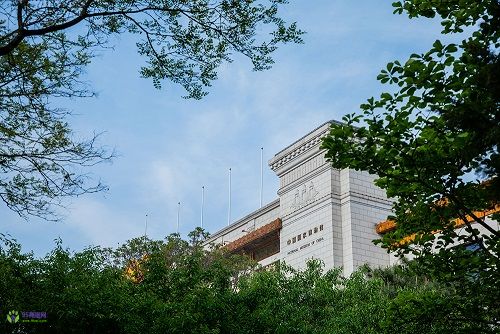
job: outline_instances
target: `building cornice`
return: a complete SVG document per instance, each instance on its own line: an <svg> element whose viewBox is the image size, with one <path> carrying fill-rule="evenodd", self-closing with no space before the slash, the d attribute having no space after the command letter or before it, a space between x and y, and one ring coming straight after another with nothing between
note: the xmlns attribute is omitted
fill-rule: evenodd
<svg viewBox="0 0 500 334"><path fill-rule="evenodd" d="M297 159L302 156L307 152L316 147L320 144L322 138L326 136L329 133L331 124L337 123L340 124L338 121L331 120L324 123L276 154L268 163L271 169L276 172L283 166Z"/></svg>

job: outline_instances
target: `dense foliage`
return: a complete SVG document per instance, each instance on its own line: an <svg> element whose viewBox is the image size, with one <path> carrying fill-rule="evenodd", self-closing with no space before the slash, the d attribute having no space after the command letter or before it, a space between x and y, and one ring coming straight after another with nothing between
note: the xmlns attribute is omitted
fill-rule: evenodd
<svg viewBox="0 0 500 334"><path fill-rule="evenodd" d="M256 270L255 264L243 257L228 254L218 248L204 250L199 242L203 237L199 231L194 231L192 242L183 241L176 235L171 235L163 242L137 238L114 250L95 247L78 252L69 252L58 240L54 250L42 259L35 259L32 254L23 253L16 242L4 237L0 246L0 331L8 333L255 333L494 333L494 328L489 326L480 309L475 309L463 301L462 293L454 287L439 284L418 273L413 264L382 270L361 269L348 278L343 277L340 268L324 272L320 263L312 260L302 272L283 266L265 270ZM6 316L10 310L48 312L47 323L21 323L8 323ZM142 277L140 281L134 281L125 269L134 260L139 260Z"/></svg>
<svg viewBox="0 0 500 334"><path fill-rule="evenodd" d="M437 235L429 233L438 230L444 231L437 248L447 247L456 235L452 218L464 218L466 233L459 237L464 242L478 243L482 247L478 234L489 234L498 238L500 233L486 224L478 212L499 205L500 189L500 90L500 4L497 0L479 1L416 1L394 2L395 13L406 13L411 17L441 17L442 33L451 35L462 42L444 44L437 39L427 53L412 54L406 62L393 61L377 76L381 83L396 86L395 93L382 93L379 99L371 98L361 106L362 112L344 116L345 124L333 124L330 136L325 139L323 146L328 151L327 156L336 168L351 168L368 171L379 176L377 184L396 200L394 208L398 229L384 236L383 245L392 250L409 251L398 247L397 241L410 234L417 233L416 245L429 246ZM467 217L476 225L472 227ZM423 248L413 247L416 252Z"/></svg>
<svg viewBox="0 0 500 334"><path fill-rule="evenodd" d="M53 204L61 204L61 198L106 189L102 184L89 182L85 167L111 159L113 154L96 145L97 135L88 140L76 139L66 119L68 111L64 109L64 98L76 98L93 96L92 90L81 75L94 56L104 49L112 47L113 37L126 34L137 38L137 50L146 60L139 72L143 77L152 79L154 86L158 88L166 81L181 85L187 92L187 97L200 98L206 94L206 88L216 79L219 66L232 60L238 54L246 56L252 63L254 70L267 70L273 63L272 54L281 43L301 43L301 32L294 23L288 25L279 15L279 10L287 0L255 0L239 1L217 0L46 0L42 1L8 0L0 3L0 199L11 209L23 217L36 216L50 219L54 218Z"/></svg>
<svg viewBox="0 0 500 334"><path fill-rule="evenodd" d="M442 308L423 300L415 301L428 311L435 308L433 320L443 321L443 332L466 319L483 323L485 327L477 332L484 332L489 327L498 329L500 325L500 233L497 223L488 223L485 217L500 208L500 2L496 0L466 1L405 0L393 3L396 14L406 13L409 17L439 18L443 32L449 42L435 41L428 52L410 55L406 62L395 61L388 63L377 78L383 84L391 85L392 90L381 94L379 98L371 98L361 106L361 112L344 116L344 124L333 124L330 135L322 142L328 157L335 168L352 168L378 175L376 182L395 202L393 219L397 228L382 236L378 243L402 257L410 253L417 257L422 272L460 292L446 299L456 307L470 310L461 314L441 312ZM490 216L494 221L499 219L498 213Z"/></svg>

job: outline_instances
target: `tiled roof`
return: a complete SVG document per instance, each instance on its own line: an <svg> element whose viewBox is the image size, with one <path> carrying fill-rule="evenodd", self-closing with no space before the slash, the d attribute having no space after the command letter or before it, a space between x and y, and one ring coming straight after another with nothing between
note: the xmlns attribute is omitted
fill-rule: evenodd
<svg viewBox="0 0 500 334"><path fill-rule="evenodd" d="M386 220L377 224L375 228L378 234L384 234L392 231L396 229L397 225L394 220ZM476 217L481 219L494 213L500 213L500 204L496 204L493 208L487 209L483 211L474 211L473 213ZM455 228L459 228L465 225L465 220L458 218L452 220L452 222L455 226ZM473 217L469 215L466 216L467 222L472 223L475 221Z"/></svg>
<svg viewBox="0 0 500 334"><path fill-rule="evenodd" d="M393 220L387 220L382 222L381 222L376 225L376 232L381 235L387 233L396 229L398 224ZM497 204L492 208L481 211L474 211L473 213L476 218L482 219L492 214L500 212L500 204ZM463 226L467 223L474 223L475 219L470 215L465 216L466 221L460 218L458 218L451 220L455 228L459 228ZM401 246L403 246L413 242L418 235L414 233L403 237L398 243ZM441 233L440 229L439 230L431 231L431 234Z"/></svg>
<svg viewBox="0 0 500 334"><path fill-rule="evenodd" d="M280 230L282 226L282 222L280 218L278 218L271 222L239 238L225 246L227 250L232 252L242 248L250 244L255 241L260 239L276 231Z"/></svg>

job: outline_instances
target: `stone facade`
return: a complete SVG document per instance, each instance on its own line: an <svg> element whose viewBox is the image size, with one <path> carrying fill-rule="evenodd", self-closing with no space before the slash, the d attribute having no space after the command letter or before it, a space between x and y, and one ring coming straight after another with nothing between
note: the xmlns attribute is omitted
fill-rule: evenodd
<svg viewBox="0 0 500 334"><path fill-rule="evenodd" d="M279 179L278 199L270 203L212 235L207 244L213 243L225 245L230 251L248 254L264 266L280 261L299 269L305 268L306 261L313 258L323 260L326 269L342 267L346 276L364 264L368 264L373 267L382 267L394 264L396 259L380 247L373 244L372 240L377 239L376 226L391 214L392 201L387 199L384 191L374 185L374 175L349 169L338 170L331 167L324 157L325 152L320 149L321 139L329 133L330 126L334 120L323 124L278 153L269 161L269 165ZM493 228L498 231L499 225L490 219L485 220ZM495 211L500 212L499 204Z"/></svg>
<svg viewBox="0 0 500 334"><path fill-rule="evenodd" d="M327 269L334 267L343 267L345 274L349 274L361 265L367 263L373 266L389 266L392 261L387 252L371 242L378 237L375 231L375 224L387 218L391 211L391 201L387 199L384 192L373 184L374 176L348 169L342 170L333 169L324 157L325 152L320 149L321 139L329 133L330 122L326 122L278 153L269 161L269 165L279 178L278 199L212 235L208 242L229 245L253 256L264 266L279 260L299 269L304 267L308 259L315 258L323 261ZM279 218L281 222L281 228L277 238L258 243L263 233L263 228ZM269 247L269 255L261 260L262 247ZM272 242L279 242L279 248L275 245L271 247Z"/></svg>

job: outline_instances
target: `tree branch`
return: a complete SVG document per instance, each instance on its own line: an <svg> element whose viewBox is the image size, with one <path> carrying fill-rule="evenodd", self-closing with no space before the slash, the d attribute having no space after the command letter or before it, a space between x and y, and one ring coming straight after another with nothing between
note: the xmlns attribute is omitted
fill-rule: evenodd
<svg viewBox="0 0 500 334"><path fill-rule="evenodd" d="M18 29L20 32L23 28L22 11L23 8L25 3L21 0L18 0L17 11L17 17Z"/></svg>
<svg viewBox="0 0 500 334"><path fill-rule="evenodd" d="M88 9L94 0L87 0L83 6L81 11L79 15L73 19L68 21L61 24L57 24L43 28L39 29L29 30L25 30L21 24L18 28L18 32L15 38L5 45L0 48L0 56L6 55L13 51L22 41L26 37L33 36L37 36L66 29L75 25L82 21L88 17ZM22 6L20 1L18 7L18 24L21 19Z"/></svg>
<svg viewBox="0 0 500 334"><path fill-rule="evenodd" d="M475 222L482 226L495 236L500 237L500 233L492 228L481 219L474 214L473 210L470 209L458 199L455 195L449 194L447 194L447 197L451 200L462 210L468 215L473 218ZM465 223L468 220L464 220Z"/></svg>

